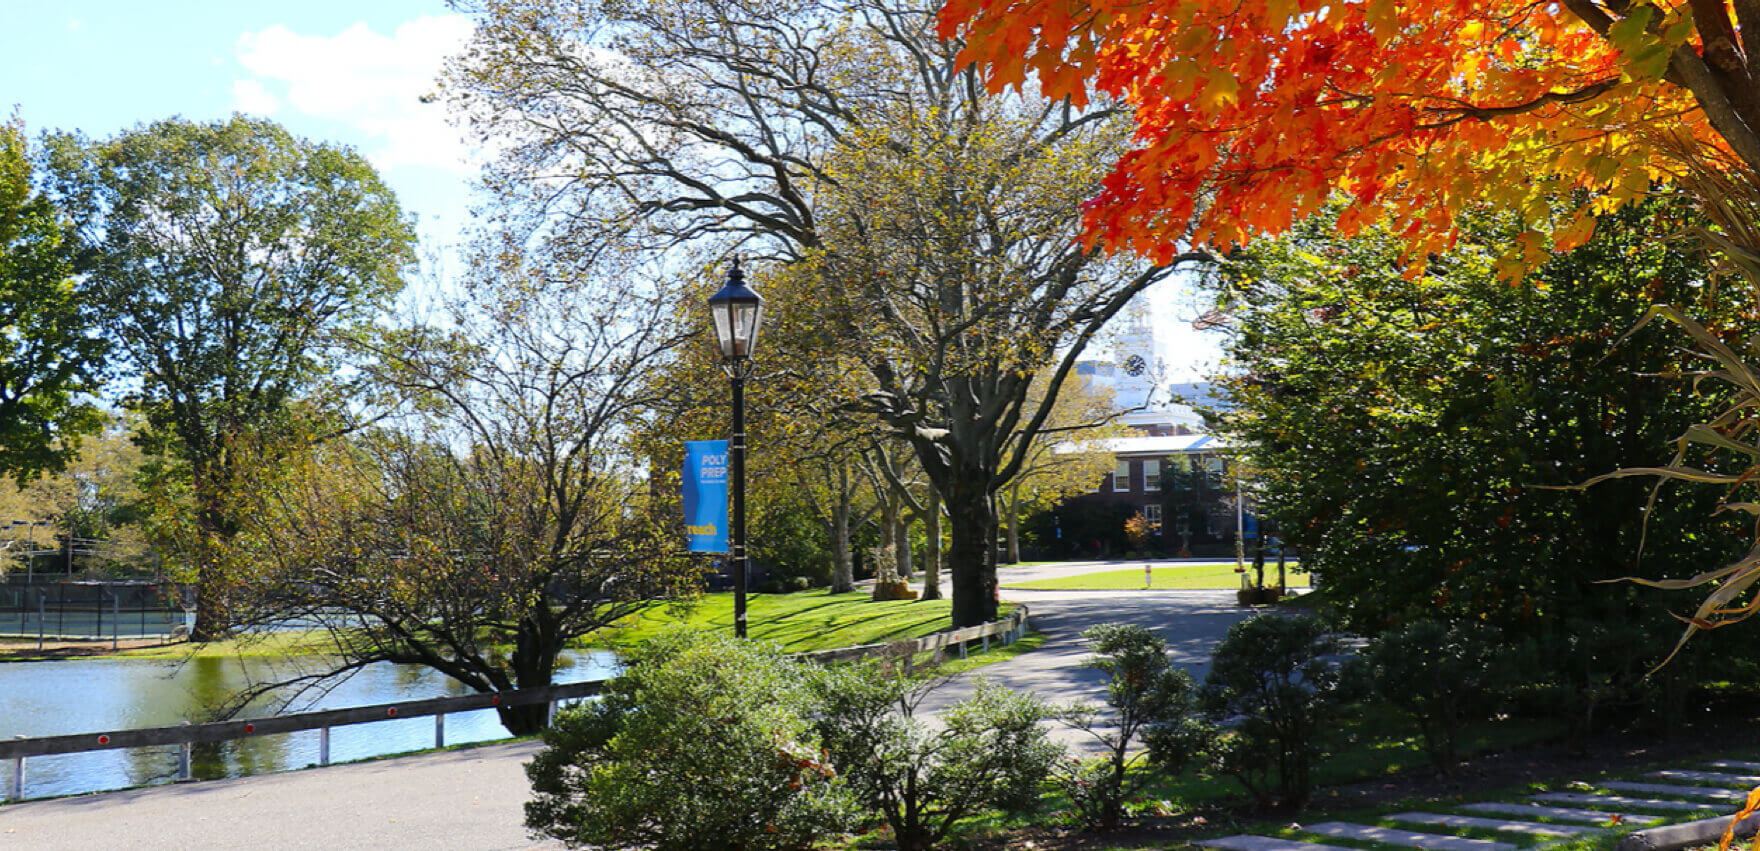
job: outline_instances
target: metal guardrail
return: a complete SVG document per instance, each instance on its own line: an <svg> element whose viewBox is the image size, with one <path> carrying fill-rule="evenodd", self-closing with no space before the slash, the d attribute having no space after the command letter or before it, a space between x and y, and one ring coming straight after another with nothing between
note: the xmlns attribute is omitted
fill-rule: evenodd
<svg viewBox="0 0 1760 851"><path fill-rule="evenodd" d="M0 760L11 760L10 801L23 800L26 758L126 748L171 745L180 745L178 779L191 780L192 745L265 735L320 730L319 765L329 765L330 728L379 721L431 716L435 718L435 748L445 747L445 716L450 713L545 703L553 716L557 701L594 696L602 691L605 679L558 685L289 714L252 719L183 724L113 731L0 740ZM801 654L796 657L816 662L844 661L867 656L898 657L956 647L960 658L965 658L968 644L980 641L986 650L994 638L1007 645L1023 635L1027 625L1027 608L1019 605L1008 619L919 638Z"/></svg>
<svg viewBox="0 0 1760 851"><path fill-rule="evenodd" d="M1024 634L1028 621L1028 607L1018 604L1010 617L995 622L943 632L920 638L798 654L799 658L820 662L846 661L867 656L902 657L954 647L961 659L967 657L967 646L974 641L981 643L984 650L988 650L993 637L1005 645L1012 643Z"/></svg>

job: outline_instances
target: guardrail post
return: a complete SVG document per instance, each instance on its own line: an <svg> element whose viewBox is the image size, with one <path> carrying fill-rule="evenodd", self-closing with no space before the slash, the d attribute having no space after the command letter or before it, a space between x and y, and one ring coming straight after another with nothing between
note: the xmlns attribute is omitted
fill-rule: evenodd
<svg viewBox="0 0 1760 851"><path fill-rule="evenodd" d="M986 633L982 638L982 650L987 653L990 648L990 637L987 631Z"/></svg>
<svg viewBox="0 0 1760 851"><path fill-rule="evenodd" d="M180 743L179 748L179 761L178 780L183 781L192 780L192 755L193 743L187 740ZM190 726L190 722L185 721L184 726Z"/></svg>
<svg viewBox="0 0 1760 851"><path fill-rule="evenodd" d="M330 764L331 727L325 726L320 728L319 747L319 765L326 766Z"/></svg>
<svg viewBox="0 0 1760 851"><path fill-rule="evenodd" d="M967 641L963 640L958 642L959 654L959 658L963 660L967 658Z"/></svg>
<svg viewBox="0 0 1760 851"><path fill-rule="evenodd" d="M440 749L445 747L445 713L435 713L435 748Z"/></svg>
<svg viewBox="0 0 1760 851"><path fill-rule="evenodd" d="M24 783L25 757L19 756L13 759L11 783L11 798L15 801L24 801ZM23 739L27 736L17 735L16 739Z"/></svg>
<svg viewBox="0 0 1760 851"><path fill-rule="evenodd" d="M557 701L553 699L546 703L546 714L544 726L547 728L553 725L554 720L557 708Z"/></svg>

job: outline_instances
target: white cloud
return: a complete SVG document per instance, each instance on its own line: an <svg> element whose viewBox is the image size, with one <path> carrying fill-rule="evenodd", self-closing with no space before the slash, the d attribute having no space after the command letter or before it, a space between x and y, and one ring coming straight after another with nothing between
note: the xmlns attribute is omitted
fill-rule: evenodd
<svg viewBox="0 0 1760 851"><path fill-rule="evenodd" d="M473 30L470 20L461 14L417 18L403 23L388 37L358 23L330 37L298 34L279 24L241 36L237 43L238 59L252 76L234 83L234 103L240 111L264 113L260 105L271 102L311 116L350 124L362 132L361 150L382 170L408 165L435 166L463 173L472 170L466 159L468 149L460 132L447 123L444 105L421 103L421 97L430 91L446 57L461 50Z"/></svg>
<svg viewBox="0 0 1760 851"><path fill-rule="evenodd" d="M234 109L240 112L261 116L269 116L281 108L281 101L260 82L254 79L234 80L232 90Z"/></svg>

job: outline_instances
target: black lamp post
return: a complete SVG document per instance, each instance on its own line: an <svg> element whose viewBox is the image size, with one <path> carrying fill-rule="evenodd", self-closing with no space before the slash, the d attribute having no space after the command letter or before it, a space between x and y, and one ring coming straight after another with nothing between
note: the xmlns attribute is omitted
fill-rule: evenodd
<svg viewBox="0 0 1760 851"><path fill-rule="evenodd" d="M736 637L747 636L746 598L749 562L746 549L745 499L745 426L744 385L752 370L751 357L757 343L762 319L762 298L745 284L739 261L735 258L723 288L708 300L722 356L723 369L730 378L732 406L732 429L729 442L731 521L730 559L734 574Z"/></svg>

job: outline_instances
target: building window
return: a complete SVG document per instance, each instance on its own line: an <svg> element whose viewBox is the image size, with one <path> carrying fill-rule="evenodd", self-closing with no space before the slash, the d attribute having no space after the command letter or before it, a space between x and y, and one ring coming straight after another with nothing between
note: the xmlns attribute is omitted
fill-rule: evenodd
<svg viewBox="0 0 1760 851"><path fill-rule="evenodd" d="M1114 493L1125 493L1131 491L1131 462L1120 459L1117 463L1113 478L1112 489Z"/></svg>
<svg viewBox="0 0 1760 851"><path fill-rule="evenodd" d="M1143 462L1144 474L1144 487L1146 492L1154 492L1159 490L1160 484L1160 462L1153 460Z"/></svg>
<svg viewBox="0 0 1760 851"><path fill-rule="evenodd" d="M1143 507L1145 517L1153 526L1159 527L1162 520L1162 506L1158 504L1150 504Z"/></svg>

